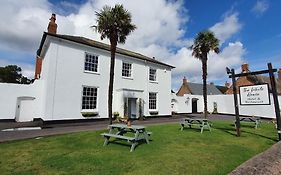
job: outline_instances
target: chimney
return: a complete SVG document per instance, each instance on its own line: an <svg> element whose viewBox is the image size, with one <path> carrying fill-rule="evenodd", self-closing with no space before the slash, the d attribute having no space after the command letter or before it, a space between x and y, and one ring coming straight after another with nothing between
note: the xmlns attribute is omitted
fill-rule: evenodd
<svg viewBox="0 0 281 175"><path fill-rule="evenodd" d="M52 14L51 18L48 20L50 20L47 30L48 28L48 33L56 34L57 32L57 24L55 23L56 19L56 14Z"/></svg>
<svg viewBox="0 0 281 175"><path fill-rule="evenodd" d="M183 85L187 85L187 80L185 76L184 75L183 81Z"/></svg>
<svg viewBox="0 0 281 175"><path fill-rule="evenodd" d="M37 55L36 59L35 72L35 77L33 78L38 79L40 78L40 77L42 66L42 58L41 58Z"/></svg>
<svg viewBox="0 0 281 175"><path fill-rule="evenodd" d="M281 68L279 68L278 73L278 80L281 81Z"/></svg>
<svg viewBox="0 0 281 175"><path fill-rule="evenodd" d="M249 72L249 65L245 63L241 65L241 67L242 73L246 73Z"/></svg>
<svg viewBox="0 0 281 175"><path fill-rule="evenodd" d="M229 88L230 86L230 82L229 84L226 80L225 85L225 87Z"/></svg>

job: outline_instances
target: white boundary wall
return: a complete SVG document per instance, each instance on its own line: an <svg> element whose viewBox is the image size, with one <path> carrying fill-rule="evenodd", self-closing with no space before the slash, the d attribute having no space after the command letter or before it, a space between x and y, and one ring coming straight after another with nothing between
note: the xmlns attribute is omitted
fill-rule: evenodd
<svg viewBox="0 0 281 175"><path fill-rule="evenodd" d="M19 104L18 103L19 98L26 97L31 97L35 98L32 105L34 107L32 108L27 109L35 115L30 117L24 121L32 121L34 117L35 118L39 118L42 114L42 99L40 94L42 93L43 82L41 81L35 81L34 83L29 85L17 84L4 83L0 83L0 120L3 119L15 119L18 113L17 108Z"/></svg>
<svg viewBox="0 0 281 175"><path fill-rule="evenodd" d="M192 99L194 98L198 98L197 109L198 112L203 112L203 96L199 96L186 94L185 96L181 97L174 94L172 94L172 102L171 100L172 106L172 111L179 113L192 113ZM270 95L270 99L271 105L242 105L241 107L239 100L239 96L238 94L238 99L239 109L240 115L255 116L263 117L268 118L276 118L275 113L273 99L272 95ZM234 106L234 102L233 95L208 95L208 111L212 113L214 109L214 102L218 103L217 104L217 111L218 113L227 114L235 114ZM281 101L281 96L278 96L279 104L280 109L281 107L280 108Z"/></svg>

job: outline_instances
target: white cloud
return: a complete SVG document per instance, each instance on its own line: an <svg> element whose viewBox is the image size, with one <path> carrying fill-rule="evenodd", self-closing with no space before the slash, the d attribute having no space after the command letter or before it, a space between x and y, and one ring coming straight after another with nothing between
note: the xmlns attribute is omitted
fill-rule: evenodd
<svg viewBox="0 0 281 175"><path fill-rule="evenodd" d="M256 14L257 16L261 16L263 14L268 10L269 6L269 2L266 0L258 0L252 9L252 12Z"/></svg>
<svg viewBox="0 0 281 175"><path fill-rule="evenodd" d="M236 68L243 63L243 56L245 55L246 51L241 42L238 41L233 43L229 43L219 54L213 53L215 52L210 52L208 58L208 82L220 81L223 79L228 78L225 71L225 67ZM182 78L185 76L187 77L188 81L193 82L202 83L202 74L201 61L197 59L192 56L192 50L185 48L180 49L169 61L169 63L177 67L173 72L173 77L174 81L177 80L177 82L173 82L173 89L178 89L180 86Z"/></svg>
<svg viewBox="0 0 281 175"><path fill-rule="evenodd" d="M216 36L220 41L221 45L223 43L232 36L236 33L242 28L242 24L239 21L238 17L238 13L232 13L234 14L230 14L224 18L222 22L219 22L215 24L215 25L210 28L211 32L212 30Z"/></svg>
<svg viewBox="0 0 281 175"><path fill-rule="evenodd" d="M193 43L191 39L184 38L185 31L187 31L186 25L189 19L188 12L184 7L183 1L149 0L128 1L124 0L114 0L110 1L96 0L90 0L79 6L72 4L61 4L72 8L76 8L77 13L57 14L58 33L62 34L77 35L86 37L100 41L100 35L94 32L90 26L95 25L96 17L94 12L99 10L106 4L112 6L118 3L123 4L125 8L131 12L133 22L138 27L128 38L125 45L117 45L120 47L129 49L157 59L176 66L173 72L173 89L177 90L184 75L187 76L188 81L197 82L201 82L201 62L190 55L192 52L188 47ZM22 1L12 0L8 2L0 1L0 15L10 17L4 18L0 21L0 50L10 50L24 53L35 54L39 44L42 34L46 30L53 7L47 0L20 0ZM219 55L210 53L209 62L208 81L214 81L225 76L224 74L225 66L235 67L235 65L240 64L245 51L241 42L234 42L225 47ZM211 27L211 28L223 43L240 30L241 26L238 19L238 12L227 16L220 22ZM32 77L34 69L33 64L35 56L32 62L29 60L0 60L0 64L17 64L22 66L24 74ZM108 40L102 41L108 43Z"/></svg>

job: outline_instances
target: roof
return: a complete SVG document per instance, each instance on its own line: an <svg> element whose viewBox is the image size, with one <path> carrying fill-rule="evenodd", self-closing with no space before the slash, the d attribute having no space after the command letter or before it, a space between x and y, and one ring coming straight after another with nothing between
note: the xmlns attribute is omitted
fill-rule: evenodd
<svg viewBox="0 0 281 175"><path fill-rule="evenodd" d="M255 84L260 84L267 83L269 86L270 92L271 90L271 85L270 78L266 76L256 75L257 76L253 75L248 75L250 76L246 76L248 77L246 78ZM276 86L277 94L281 94L281 82L280 80L276 80L278 81L274 81L276 82Z"/></svg>
<svg viewBox="0 0 281 175"><path fill-rule="evenodd" d="M203 95L203 85L198 83L188 83L189 86L192 94L195 95ZM215 85L213 85L207 84L207 95L218 95L222 94L221 91L218 90Z"/></svg>
<svg viewBox="0 0 281 175"><path fill-rule="evenodd" d="M271 93L271 85L270 78L266 76L258 75L247 75L249 76L239 77L237 80L237 87L241 86L250 85L259 84L263 84L267 83L269 86L269 90ZM277 94L281 95L281 80L278 79L274 82L276 82L276 86ZM232 84L228 90L228 93L233 93L232 90ZM246 83L242 80L243 78L249 81L250 84ZM237 93L239 93L239 87L237 90Z"/></svg>
<svg viewBox="0 0 281 175"><path fill-rule="evenodd" d="M185 84L184 82L177 93L177 96L183 96L185 94L202 95L203 95L203 85L198 83L194 83L186 82ZM211 84L207 84L207 95L221 95L222 93L216 86Z"/></svg>
<svg viewBox="0 0 281 175"><path fill-rule="evenodd" d="M103 50L110 51L110 45L100 42L83 37L79 36L63 35L50 33L44 32L39 48L37 52L37 55L40 55L43 47L43 45L48 35L51 36L62 39L85 45L92 47L98 48ZM133 57L138 59L150 62L168 67L172 69L172 68L176 68L175 67L162 62L156 60L152 58L145 56L141 54L117 47L116 49L116 53L121 54L127 56Z"/></svg>
<svg viewBox="0 0 281 175"><path fill-rule="evenodd" d="M216 88L221 91L221 93L225 94L228 89L228 87L224 86L222 86L216 85Z"/></svg>

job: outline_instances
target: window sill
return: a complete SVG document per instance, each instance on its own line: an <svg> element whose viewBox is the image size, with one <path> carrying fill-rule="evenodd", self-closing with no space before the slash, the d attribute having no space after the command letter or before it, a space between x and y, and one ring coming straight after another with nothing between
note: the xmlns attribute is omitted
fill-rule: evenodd
<svg viewBox="0 0 281 175"><path fill-rule="evenodd" d="M155 81L149 80L150 83L158 84L158 81Z"/></svg>
<svg viewBox="0 0 281 175"><path fill-rule="evenodd" d="M84 73L94 74L99 75L101 74L98 72L86 71L84 69Z"/></svg>
<svg viewBox="0 0 281 175"><path fill-rule="evenodd" d="M131 77L126 77L122 76L123 79L133 80L133 78Z"/></svg>

